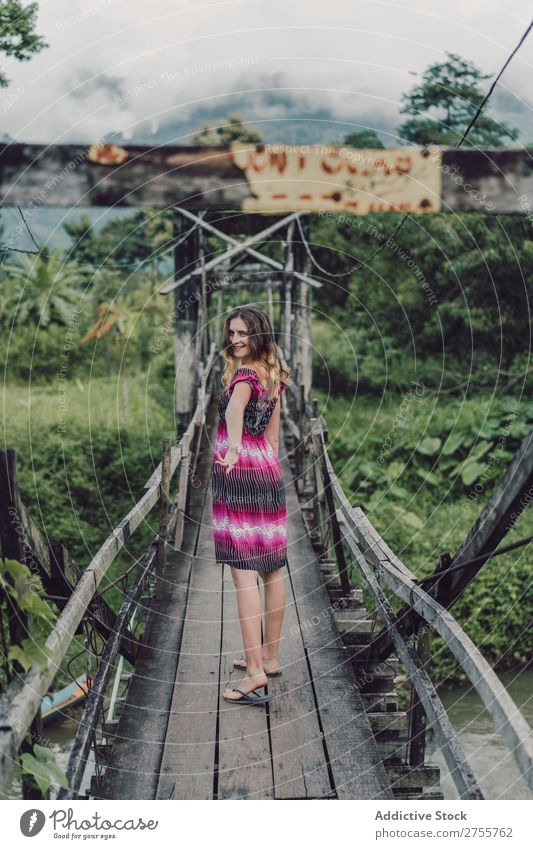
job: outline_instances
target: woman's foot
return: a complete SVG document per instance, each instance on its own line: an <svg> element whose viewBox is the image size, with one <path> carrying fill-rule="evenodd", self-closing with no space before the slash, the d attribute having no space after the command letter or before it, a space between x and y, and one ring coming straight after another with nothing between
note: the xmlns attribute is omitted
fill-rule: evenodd
<svg viewBox="0 0 533 849"><path fill-rule="evenodd" d="M247 675L241 680L239 690L243 691L241 693L235 692L230 686L225 689L223 694L224 698L239 701L242 697L242 693L248 694L249 693L256 689L260 689L266 686L268 682L266 675L263 671L254 675Z"/></svg>
<svg viewBox="0 0 533 849"><path fill-rule="evenodd" d="M280 672L279 662L277 657L273 658L263 658L263 667L264 671L267 675L271 675L276 674ZM241 657L240 659L233 662L235 667L243 670L247 670L247 662L245 658Z"/></svg>

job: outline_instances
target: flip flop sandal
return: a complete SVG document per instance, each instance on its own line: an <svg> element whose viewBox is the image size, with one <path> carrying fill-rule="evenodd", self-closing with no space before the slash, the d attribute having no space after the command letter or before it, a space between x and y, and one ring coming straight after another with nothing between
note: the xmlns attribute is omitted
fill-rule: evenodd
<svg viewBox="0 0 533 849"><path fill-rule="evenodd" d="M271 700L272 696L258 694L257 690L254 690L249 693L245 693L238 688L232 688L233 692L241 693L242 698L234 699L223 696L224 700L232 703L255 704L263 704Z"/></svg>
<svg viewBox="0 0 533 849"><path fill-rule="evenodd" d="M267 677L280 677L283 673L281 669L273 672L265 672ZM234 668L244 670L244 672L247 668L246 661L247 660L243 659L245 665L234 661Z"/></svg>

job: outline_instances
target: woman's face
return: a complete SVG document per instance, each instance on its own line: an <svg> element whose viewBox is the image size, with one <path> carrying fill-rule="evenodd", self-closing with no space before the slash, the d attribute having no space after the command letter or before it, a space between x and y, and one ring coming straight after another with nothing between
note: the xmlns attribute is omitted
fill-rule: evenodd
<svg viewBox="0 0 533 849"><path fill-rule="evenodd" d="M230 350L233 356L242 360L251 354L251 350L248 339L249 335L248 329L244 321L240 317L236 317L230 320L229 331L229 339L231 346Z"/></svg>

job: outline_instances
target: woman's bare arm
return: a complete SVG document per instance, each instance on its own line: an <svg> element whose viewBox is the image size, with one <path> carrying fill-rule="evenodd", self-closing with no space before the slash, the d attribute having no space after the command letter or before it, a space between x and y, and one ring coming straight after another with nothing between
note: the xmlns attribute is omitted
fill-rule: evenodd
<svg viewBox="0 0 533 849"><path fill-rule="evenodd" d="M230 446L241 443L242 437L244 410L250 398L252 390L250 385L244 381L239 381L234 387L226 409L225 416L228 434L228 441Z"/></svg>

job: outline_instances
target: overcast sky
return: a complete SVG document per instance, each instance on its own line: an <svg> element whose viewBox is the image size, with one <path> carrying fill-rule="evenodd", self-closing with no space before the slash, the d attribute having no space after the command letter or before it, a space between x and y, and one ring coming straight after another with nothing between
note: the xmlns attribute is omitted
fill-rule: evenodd
<svg viewBox="0 0 533 849"><path fill-rule="evenodd" d="M527 26L531 11L530 0L447 0L408 0L404 3L378 0L219 0L212 2L177 0L85 0L46 0L40 3L38 30L51 45L28 62L3 61L3 69L11 84L0 92L2 129L18 141L41 143L89 142L121 132L123 139L145 143L152 137L168 143L187 143L190 131L209 119L238 109L269 140L293 142L311 126L317 140L332 140L364 125L379 129L386 144L398 143L393 131L404 118L399 115L399 100L428 64L445 60L445 51L453 51L494 75ZM488 113L522 128L521 142L533 141L532 85L533 39L531 35L503 78Z"/></svg>

